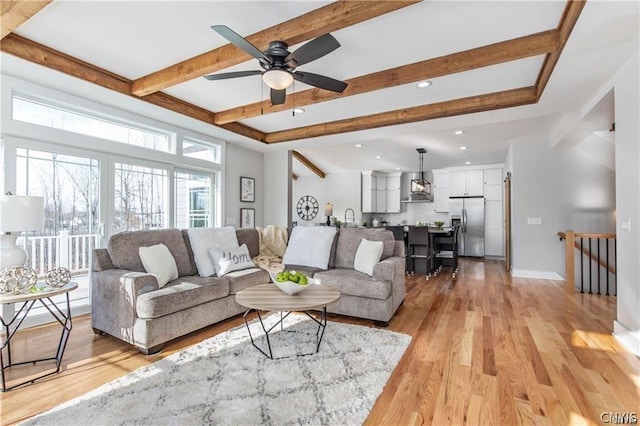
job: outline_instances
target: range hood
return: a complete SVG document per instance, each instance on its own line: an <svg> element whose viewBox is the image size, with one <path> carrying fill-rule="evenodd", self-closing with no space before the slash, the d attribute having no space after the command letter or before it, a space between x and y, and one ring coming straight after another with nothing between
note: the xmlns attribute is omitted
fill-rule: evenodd
<svg viewBox="0 0 640 426"><path fill-rule="evenodd" d="M423 148L418 148L417 151L419 155L419 173L408 173L406 179L403 179L403 188L409 188L409 192L407 196L401 200L404 203L424 203L433 201L431 186L431 183L426 179L423 165L424 161L424 155L427 151Z"/></svg>

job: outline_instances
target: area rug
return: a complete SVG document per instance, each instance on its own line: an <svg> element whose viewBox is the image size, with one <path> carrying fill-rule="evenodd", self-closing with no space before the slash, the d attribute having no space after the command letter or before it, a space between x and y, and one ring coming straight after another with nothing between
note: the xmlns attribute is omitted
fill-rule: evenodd
<svg viewBox="0 0 640 426"><path fill-rule="evenodd" d="M316 324L301 314L291 314L285 321L284 331L274 331L270 335L274 356L282 359L270 360L252 346L245 326L237 327L135 371L25 422L29 425L89 424L94 425L144 424L195 425L288 425L299 424L322 425L355 425L363 423L411 340L410 336L376 328L329 322L319 352L314 354ZM258 323L251 323L252 332L259 346L264 347L266 340ZM272 314L265 319L270 325L279 319L279 314Z"/></svg>

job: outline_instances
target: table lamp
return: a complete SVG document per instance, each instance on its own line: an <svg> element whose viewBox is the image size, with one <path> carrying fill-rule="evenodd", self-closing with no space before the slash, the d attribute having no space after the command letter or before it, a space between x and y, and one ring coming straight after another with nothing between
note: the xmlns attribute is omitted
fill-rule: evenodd
<svg viewBox="0 0 640 426"><path fill-rule="evenodd" d="M327 217L327 223L326 221L327 226L330 226L330 218L333 214L333 205L329 202L325 205L325 209L324 213Z"/></svg>
<svg viewBox="0 0 640 426"><path fill-rule="evenodd" d="M17 266L24 266L27 259L27 253L16 245L18 233L22 231L31 231L42 230L44 227L44 197L20 196L6 194L8 195L0 195L0 270Z"/></svg>

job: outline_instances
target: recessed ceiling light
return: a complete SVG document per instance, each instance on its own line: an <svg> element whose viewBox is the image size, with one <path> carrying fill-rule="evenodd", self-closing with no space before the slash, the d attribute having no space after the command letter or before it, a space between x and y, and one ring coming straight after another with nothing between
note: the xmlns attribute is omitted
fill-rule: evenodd
<svg viewBox="0 0 640 426"><path fill-rule="evenodd" d="M458 130L453 133L456 135L461 135L465 133L463 130Z"/></svg>
<svg viewBox="0 0 640 426"><path fill-rule="evenodd" d="M378 155L374 158L379 159L383 158L382 157L381 155Z"/></svg>
<svg viewBox="0 0 640 426"><path fill-rule="evenodd" d="M465 164L467 165L471 164L471 161L466 161Z"/></svg>
<svg viewBox="0 0 640 426"><path fill-rule="evenodd" d="M462 150L466 150L469 149L465 146L462 146L458 149Z"/></svg>
<svg viewBox="0 0 640 426"><path fill-rule="evenodd" d="M396 167L395 170L402 170L402 168L400 167Z"/></svg>
<svg viewBox="0 0 640 426"><path fill-rule="evenodd" d="M427 80L425 81L420 81L416 86L421 89L426 88L432 85L432 82Z"/></svg>
<svg viewBox="0 0 640 426"><path fill-rule="evenodd" d="M302 108L295 108L294 107L293 112L297 114L301 114L305 112L306 110Z"/></svg>
<svg viewBox="0 0 640 426"><path fill-rule="evenodd" d="M359 143L354 145L356 146L355 147L359 148L363 147L363 144Z"/></svg>

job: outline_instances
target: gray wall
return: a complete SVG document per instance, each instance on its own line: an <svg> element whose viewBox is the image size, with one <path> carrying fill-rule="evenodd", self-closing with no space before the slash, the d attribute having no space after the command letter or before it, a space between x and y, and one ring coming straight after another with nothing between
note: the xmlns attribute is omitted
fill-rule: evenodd
<svg viewBox="0 0 640 426"><path fill-rule="evenodd" d="M226 175L225 186L225 203L222 221L223 225L232 225L240 228L240 208L251 208L255 209L255 226L264 226L264 198L265 200L263 175L264 165L264 154L260 152L247 149L241 147L227 142L225 154L225 171ZM240 202L240 176L255 178L255 203Z"/></svg>
<svg viewBox="0 0 640 426"><path fill-rule="evenodd" d="M614 325L614 333L640 357L640 231L640 173L638 168L640 163L640 130L638 120L640 116L639 81L640 69L639 65L640 55L637 50L635 55L623 66L614 79L615 101L616 136L615 144L616 156L617 232L618 257L617 268L618 291L617 304L617 319ZM630 220L630 230L622 229L622 221Z"/></svg>
<svg viewBox="0 0 640 426"><path fill-rule="evenodd" d="M291 220L291 192L292 194L291 173L292 163L290 151L281 150L265 153L264 158L264 169L263 176L265 192L264 215L264 220L266 225L290 226Z"/></svg>
<svg viewBox="0 0 640 426"><path fill-rule="evenodd" d="M324 179L319 177L315 174L307 176L300 176L292 185L292 215L293 221L297 221L298 225L302 225L318 223L326 223L326 216L324 216L324 210L327 202L333 203L333 216L344 222L346 208L350 208L354 210L356 223L361 220L360 180L360 172L350 172L348 173L335 173L327 174ZM297 212L297 201L304 195L311 195L318 201L319 207L318 215L312 221L306 221L300 218Z"/></svg>
<svg viewBox="0 0 640 426"><path fill-rule="evenodd" d="M574 148L558 146L552 149L547 140L527 140L513 143L506 163L512 173L512 216L513 276L535 276L552 278L565 275L564 247L555 233L571 229L580 232L615 232L615 173L596 163ZM542 218L542 225L527 225L528 218Z"/></svg>

